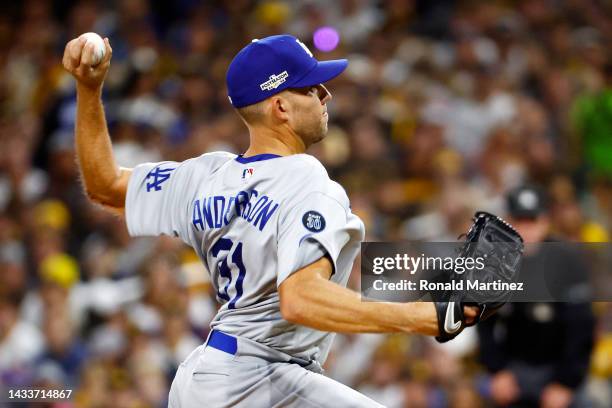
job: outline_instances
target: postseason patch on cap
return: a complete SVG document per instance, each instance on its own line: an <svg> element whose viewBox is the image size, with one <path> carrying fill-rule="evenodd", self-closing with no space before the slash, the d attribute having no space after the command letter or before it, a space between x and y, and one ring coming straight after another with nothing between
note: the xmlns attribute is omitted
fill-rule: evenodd
<svg viewBox="0 0 612 408"><path fill-rule="evenodd" d="M289 75L286 70L276 75L272 74L269 78L269 80L261 84L260 85L261 90L271 90L275 89L279 86L286 81L289 76Z"/></svg>
<svg viewBox="0 0 612 408"><path fill-rule="evenodd" d="M325 226L326 226L326 222L323 216L319 213L315 211L311 210L305 213L302 218L302 222L305 228L310 231L315 233L324 230Z"/></svg>

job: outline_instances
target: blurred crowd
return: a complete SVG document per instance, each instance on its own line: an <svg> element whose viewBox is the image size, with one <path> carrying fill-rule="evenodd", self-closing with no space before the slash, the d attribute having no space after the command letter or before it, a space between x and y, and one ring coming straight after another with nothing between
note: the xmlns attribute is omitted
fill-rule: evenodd
<svg viewBox="0 0 612 408"><path fill-rule="evenodd" d="M89 203L83 193L74 153L75 83L60 65L66 42L91 30L109 38L114 54L102 97L118 163L129 167L146 161L182 160L210 151L244 152L249 135L228 102L224 76L232 56L252 39L285 32L300 37L320 59L349 58L348 71L331 83L330 126L328 137L309 151L323 162L330 174L348 190L353 210L365 221L368 240L453 240L466 229L476 208L504 215L504 193L525 182L537 183L549 193L553 232L569 241L608 242L612 231L612 7L610 2L590 0L442 1L409 0L199 1L122 0L114 1L28 0L2 3L0 19L0 383L7 387L56 386L74 389L73 402L82 407L163 407L177 365L206 337L217 306L204 269L191 250L173 238L129 239L123 220ZM478 362L478 339L470 330L445 347L419 336L339 335L327 364L327 374L393 407L475 407L487 405L486 374ZM598 303L595 344L589 377L582 390L601 406L612 406L612 307ZM341 44L331 52L316 51L312 44L313 31L325 25L338 29ZM351 286L359 288L359 264L355 265Z"/></svg>

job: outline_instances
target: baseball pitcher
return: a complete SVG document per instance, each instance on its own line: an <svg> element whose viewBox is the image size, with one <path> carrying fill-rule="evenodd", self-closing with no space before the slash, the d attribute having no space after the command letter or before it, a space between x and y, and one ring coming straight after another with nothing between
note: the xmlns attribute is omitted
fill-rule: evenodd
<svg viewBox="0 0 612 408"><path fill-rule="evenodd" d="M63 65L77 80L76 147L85 189L91 200L124 215L131 236L172 234L194 248L209 273L221 307L211 325L210 336L179 367L168 398L170 407L378 407L378 403L323 375L321 367L327 356L335 332L406 332L437 336L444 342L478 319L479 309L459 302L411 303L389 303L361 302L360 295L344 287L365 232L363 222L352 213L345 189L330 179L325 169L315 158L304 153L309 146L325 138L328 119L326 104L333 96L322 84L339 75L347 67L347 60L317 61L303 43L288 34L253 40L235 56L227 72L228 99L250 131L250 146L244 154L209 153L181 162L146 163L131 169L119 168L114 160L101 99L102 86L113 54L107 38L104 61L94 66L93 47L76 38L66 45Z"/></svg>

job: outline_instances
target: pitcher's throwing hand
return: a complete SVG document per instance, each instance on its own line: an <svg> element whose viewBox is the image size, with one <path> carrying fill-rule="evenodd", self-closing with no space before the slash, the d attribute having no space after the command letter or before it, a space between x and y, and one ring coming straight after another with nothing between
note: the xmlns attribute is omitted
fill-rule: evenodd
<svg viewBox="0 0 612 408"><path fill-rule="evenodd" d="M96 65L96 53L95 44L87 41L86 37L81 36L68 42L65 48L62 62L64 67L77 81L78 85L93 89L100 89L109 69L112 51L108 38L104 38L104 44L106 48L102 61Z"/></svg>

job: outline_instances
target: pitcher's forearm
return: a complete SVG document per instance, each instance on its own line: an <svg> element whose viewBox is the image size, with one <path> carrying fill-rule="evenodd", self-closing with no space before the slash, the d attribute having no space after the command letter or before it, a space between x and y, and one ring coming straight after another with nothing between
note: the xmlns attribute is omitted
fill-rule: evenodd
<svg viewBox="0 0 612 408"><path fill-rule="evenodd" d="M299 299L294 297L291 301L293 305L285 308L285 318L293 322L323 331L344 332L409 332L430 335L438 335L437 315L433 304L424 302L406 303L373 302L363 301L358 293L327 280L321 278L304 281L300 283L301 287Z"/></svg>
<svg viewBox="0 0 612 408"><path fill-rule="evenodd" d="M103 107L101 99L101 87L94 89L83 86L77 84L77 111L75 129L76 150L80 169L88 196L97 202L111 207L120 208L124 207L126 186L130 171L129 169L120 169L114 158L110 137L108 131Z"/></svg>

